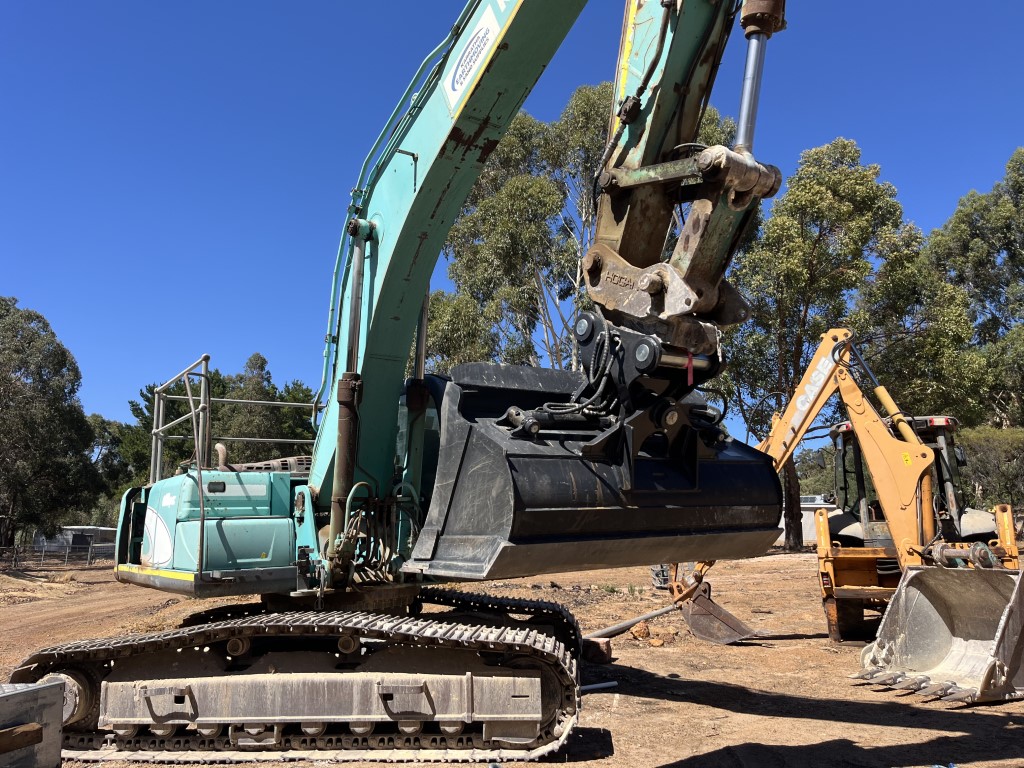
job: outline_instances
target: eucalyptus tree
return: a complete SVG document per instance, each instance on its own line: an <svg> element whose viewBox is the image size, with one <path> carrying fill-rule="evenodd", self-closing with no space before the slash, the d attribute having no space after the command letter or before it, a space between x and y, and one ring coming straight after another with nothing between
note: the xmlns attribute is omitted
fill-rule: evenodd
<svg viewBox="0 0 1024 768"><path fill-rule="evenodd" d="M893 239L907 237L894 186L879 180L880 167L861 163L861 151L853 141L839 138L827 145L803 151L796 173L787 180L786 191L775 200L759 237L735 259L729 277L751 303L751 319L731 330L727 339L728 379L734 400L745 423L756 435L766 434L773 409L781 410L794 392L824 332L831 327L849 323L852 302ZM799 483L795 463L791 459L782 470L786 499L787 547L800 546Z"/></svg>
<svg viewBox="0 0 1024 768"><path fill-rule="evenodd" d="M77 397L82 377L73 355L59 340L48 322L39 312L19 307L15 298L0 297L0 468L0 547L13 546L18 531L38 528L48 533L55 531L62 523L91 509L103 487L103 480L91 457L95 435Z"/></svg>

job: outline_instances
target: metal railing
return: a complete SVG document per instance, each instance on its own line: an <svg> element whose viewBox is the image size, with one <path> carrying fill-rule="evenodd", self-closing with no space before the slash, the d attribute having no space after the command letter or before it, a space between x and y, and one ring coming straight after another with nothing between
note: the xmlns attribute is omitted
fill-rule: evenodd
<svg viewBox="0 0 1024 768"><path fill-rule="evenodd" d="M149 482L153 483L163 478L164 442L174 440L193 440L197 465L201 468L210 466L210 457L214 440L226 442L283 444L290 445L313 445L314 439L275 438L230 436L215 436L211 434L211 413L213 404L238 405L254 405L276 408L294 408L311 409L323 407L316 404L211 397L209 385L209 355L205 354L195 362L154 390L153 405L153 422ZM180 401L188 404L188 411L181 416L165 423L168 401ZM171 429L190 422L192 426L191 434L170 434ZM186 395L170 394L170 390L179 382L184 384ZM198 379L199 390L198 395L193 391L194 379Z"/></svg>
<svg viewBox="0 0 1024 768"><path fill-rule="evenodd" d="M48 542L31 547L16 547L0 549L0 566L16 568L28 567L84 565L88 567L101 560L110 560L114 558L114 543L79 545L74 545Z"/></svg>

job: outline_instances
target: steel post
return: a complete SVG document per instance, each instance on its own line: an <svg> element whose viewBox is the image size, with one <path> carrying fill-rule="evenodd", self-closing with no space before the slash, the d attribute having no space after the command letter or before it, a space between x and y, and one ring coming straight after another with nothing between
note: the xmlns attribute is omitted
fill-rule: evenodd
<svg viewBox="0 0 1024 768"><path fill-rule="evenodd" d="M345 370L353 372L358 371L361 324L363 309L363 278L367 244L373 232L372 223L354 218L347 227L352 240L351 302L349 320L348 351Z"/></svg>
<svg viewBox="0 0 1024 768"><path fill-rule="evenodd" d="M198 421L198 434L196 435L197 461L199 467L208 466L211 446L209 438L210 432L210 421L212 414L209 413L209 389L208 380L209 356L203 355L201 369L200 396L200 409Z"/></svg>

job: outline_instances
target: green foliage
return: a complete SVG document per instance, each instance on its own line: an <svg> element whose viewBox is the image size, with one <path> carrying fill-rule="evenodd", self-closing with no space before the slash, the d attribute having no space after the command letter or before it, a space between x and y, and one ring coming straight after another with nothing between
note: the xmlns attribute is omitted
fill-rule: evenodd
<svg viewBox="0 0 1024 768"><path fill-rule="evenodd" d="M433 292L427 349L434 370L447 370L462 361L486 359L513 364L546 364L556 368L577 366L575 343L571 331L571 319L580 308L589 306L579 269L580 258L593 240L592 180L605 144L612 99L611 84L578 87L557 122L543 123L522 112L512 122L508 132L491 155L462 212L449 233L446 250L454 293Z"/></svg>
<svg viewBox="0 0 1024 768"><path fill-rule="evenodd" d="M773 406L780 409L794 390L823 334L828 328L845 323L852 298L872 270L872 262L901 231L902 213L893 185L879 181L880 167L861 163L860 150L851 140L837 139L828 145L803 152L797 172L788 180L786 192L776 200L759 240L735 259L730 278L752 304L752 319L732 331L726 340L730 382L734 388L741 415L755 434L766 434ZM755 409L759 402L771 393L779 393L766 408Z"/></svg>
<svg viewBox="0 0 1024 768"><path fill-rule="evenodd" d="M814 495L829 496L835 492L835 460L836 452L833 446L829 444L820 448L800 450L795 457L796 468L799 479L801 495Z"/></svg>
<svg viewBox="0 0 1024 768"><path fill-rule="evenodd" d="M283 431L283 413L281 409L253 404L229 404L214 407L212 419L215 435L248 438L271 438L280 437ZM226 378L228 398L252 401L278 401L280 392L273 383L266 358L257 352L248 357L242 373ZM272 443L244 442L229 442L229 463L244 463L271 458L272 454L281 455L279 447Z"/></svg>
<svg viewBox="0 0 1024 768"><path fill-rule="evenodd" d="M925 252L948 293L956 292L956 301L967 318L958 322L956 338L970 367L982 369L985 375L965 378L965 396L950 398L968 412L960 418L967 424L986 422L1003 427L1024 425L1024 411L1020 394L1024 385L1024 367L1020 361L1024 352L1024 331L1020 331L1024 314L1024 148L1018 148L1008 161L1004 177L987 193L971 192L961 199L955 211L945 225L930 235ZM959 378L966 377L957 368L951 372Z"/></svg>
<svg viewBox="0 0 1024 768"><path fill-rule="evenodd" d="M702 118L698 133L697 142L706 146L720 145L725 146L732 146L737 129L737 125L734 119L728 116L723 117L714 106L708 105Z"/></svg>
<svg viewBox="0 0 1024 768"><path fill-rule="evenodd" d="M989 374L989 382L985 392L985 400L986 416L993 425L1003 427L1024 426L1024 325L1016 325L996 341L987 344L980 351Z"/></svg>
<svg viewBox="0 0 1024 768"><path fill-rule="evenodd" d="M494 322L483 315L472 297L462 293L450 293L438 290L431 293L430 298L428 329L429 348L428 367L439 373L448 373L453 366L468 362L500 359L498 348L499 339ZM524 357L529 353L525 349L513 350L507 347L502 352L507 356Z"/></svg>
<svg viewBox="0 0 1024 768"><path fill-rule="evenodd" d="M75 359L57 338L46 319L40 313L17 307L17 299L0 297L0 467L0 546L11 546L18 531L39 528L48 533L54 532L62 523L90 509L103 489L103 481L91 458L94 441L94 433L77 397L82 377Z"/></svg>
<svg viewBox="0 0 1024 768"><path fill-rule="evenodd" d="M961 471L965 487L966 498L974 505L989 508L999 503L1009 503L1018 511L1024 502L1024 428L1013 428L999 429L988 426L961 430L956 439L967 453L968 463Z"/></svg>
<svg viewBox="0 0 1024 768"><path fill-rule="evenodd" d="M921 415L952 412L966 425L984 421L986 411L983 399L989 377L989 369L982 353L971 345L973 333L967 294L961 287L951 284L922 249L923 239L917 228L908 225L884 238L878 250L882 262L860 293L849 322L863 341L862 350L879 380L884 383L900 407L907 413Z"/></svg>
<svg viewBox="0 0 1024 768"><path fill-rule="evenodd" d="M89 513L87 522L92 525L111 527L116 523L121 495L125 489L131 486L134 478L133 469L124 456L123 445L128 426L119 422L106 419L98 414L92 414L87 418L94 435L91 451L92 461L103 481L103 489Z"/></svg>
<svg viewBox="0 0 1024 768"><path fill-rule="evenodd" d="M1015 151L1008 162L1004 179L997 183L989 193L983 194L973 191L960 200L958 207L947 223L929 237L929 253L937 265L948 273L954 283L964 289L968 294L978 341L985 343L994 342L1024 319L1024 146Z"/></svg>
<svg viewBox="0 0 1024 768"><path fill-rule="evenodd" d="M310 408L287 408L281 410L281 431L279 436L287 439L310 440L315 437L310 418L312 412ZM278 401L301 404L307 406L314 402L314 392L309 386L298 380L292 380L284 385L278 396ZM277 448L281 455L306 455L311 453L311 446L307 446L288 444L283 444Z"/></svg>
<svg viewBox="0 0 1024 768"><path fill-rule="evenodd" d="M495 193L479 201L475 209L466 212L457 220L449 234L448 242L456 257L450 262L449 275L458 292L473 299L482 315L494 322L498 337L497 358L504 362L528 362L517 358L525 351L529 362L537 365L538 357L532 337L540 324L544 326L544 341L549 359L560 362L566 357L560 346L562 340L550 316L549 300L557 300L562 274L559 252L564 246L550 222L561 210L564 200L555 182L545 177L522 174L507 179Z"/></svg>

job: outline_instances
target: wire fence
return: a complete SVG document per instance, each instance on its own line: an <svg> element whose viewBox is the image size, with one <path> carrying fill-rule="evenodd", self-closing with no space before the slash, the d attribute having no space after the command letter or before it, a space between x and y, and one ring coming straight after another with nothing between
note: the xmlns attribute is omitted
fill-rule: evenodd
<svg viewBox="0 0 1024 768"><path fill-rule="evenodd" d="M114 544L71 545L67 544L47 543L36 546L26 547L0 548L0 567L20 568L25 567L50 567L63 566L90 567L99 561L112 560L114 556Z"/></svg>

